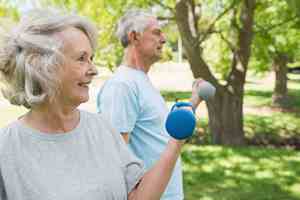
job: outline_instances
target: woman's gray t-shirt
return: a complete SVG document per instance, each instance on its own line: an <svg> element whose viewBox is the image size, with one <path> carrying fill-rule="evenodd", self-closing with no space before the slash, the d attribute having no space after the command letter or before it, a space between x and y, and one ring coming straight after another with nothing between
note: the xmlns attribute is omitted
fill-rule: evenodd
<svg viewBox="0 0 300 200"><path fill-rule="evenodd" d="M135 186L141 178L144 172L144 167L141 161L131 153L119 134L114 131L102 115L89 113L84 111L80 111L80 121L77 127L68 133L46 134L25 126L19 121L14 122L5 128L0 130L0 200L126 200L128 194Z"/></svg>

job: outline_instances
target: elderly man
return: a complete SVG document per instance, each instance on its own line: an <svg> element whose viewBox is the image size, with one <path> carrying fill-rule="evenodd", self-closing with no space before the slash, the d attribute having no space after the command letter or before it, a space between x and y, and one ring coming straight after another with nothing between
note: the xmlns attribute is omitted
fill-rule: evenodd
<svg viewBox="0 0 300 200"><path fill-rule="evenodd" d="M168 109L165 102L160 93L152 84L147 74L153 64L161 58L162 49L166 39L161 29L161 27L156 17L150 13L140 10L131 10L122 17L119 22L117 31L117 35L122 44L125 49L123 63L117 69L112 78L107 81L98 93L97 102L98 112L104 113L108 114L109 119L118 132L120 132L124 139L129 145L130 149L145 163L147 169L151 168L158 161L170 138L164 127L165 121L168 114ZM162 198L166 200L182 200L184 197L182 183L182 175L181 162L179 157L174 168L173 173L167 188ZM198 84L194 84L191 102L195 109L200 102L200 99L197 94Z"/></svg>

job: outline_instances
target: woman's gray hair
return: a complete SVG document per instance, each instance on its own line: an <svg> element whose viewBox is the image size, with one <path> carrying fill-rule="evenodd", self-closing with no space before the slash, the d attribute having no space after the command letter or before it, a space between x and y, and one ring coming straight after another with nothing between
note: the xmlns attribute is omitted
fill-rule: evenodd
<svg viewBox="0 0 300 200"><path fill-rule="evenodd" d="M27 13L14 28L9 31L0 30L0 80L4 82L4 87L2 91L3 95L14 105L22 105L29 108L42 103L46 100L56 96L59 91L59 81L57 75L63 62L64 58L61 52L63 46L62 42L57 39L54 34L62 31L69 27L73 27L77 28L85 33L89 39L94 51L97 43L97 31L95 26L86 19L74 14L67 14L55 9L36 9Z"/></svg>
<svg viewBox="0 0 300 200"><path fill-rule="evenodd" d="M128 33L133 32L143 33L149 24L149 18L156 18L156 16L144 10L138 10L134 9L136 10L130 10L127 12L125 14L119 21L117 27L116 35L121 42L121 43L123 47L127 47L129 44L128 37Z"/></svg>

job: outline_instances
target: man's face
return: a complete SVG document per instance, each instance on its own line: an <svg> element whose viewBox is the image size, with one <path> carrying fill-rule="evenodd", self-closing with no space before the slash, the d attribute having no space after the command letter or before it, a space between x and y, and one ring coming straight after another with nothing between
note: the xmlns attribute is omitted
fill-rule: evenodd
<svg viewBox="0 0 300 200"><path fill-rule="evenodd" d="M136 46L141 54L142 54L143 58L148 59L153 63L157 61L161 58L163 45L165 42L165 37L162 31L157 19L155 18L150 18L147 27L143 33L139 35L139 41Z"/></svg>

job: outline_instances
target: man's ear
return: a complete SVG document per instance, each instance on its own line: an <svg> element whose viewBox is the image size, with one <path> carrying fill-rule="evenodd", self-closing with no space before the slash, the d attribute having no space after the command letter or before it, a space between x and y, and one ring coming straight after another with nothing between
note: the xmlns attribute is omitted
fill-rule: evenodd
<svg viewBox="0 0 300 200"><path fill-rule="evenodd" d="M128 33L128 38L131 44L132 43L133 43L139 40L139 34L135 31L131 31L133 32Z"/></svg>

